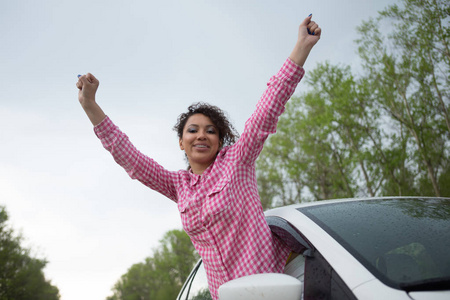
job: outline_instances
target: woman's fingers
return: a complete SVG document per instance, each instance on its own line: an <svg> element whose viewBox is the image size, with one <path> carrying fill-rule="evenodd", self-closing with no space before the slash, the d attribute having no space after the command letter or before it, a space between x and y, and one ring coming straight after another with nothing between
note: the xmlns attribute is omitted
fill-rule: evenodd
<svg viewBox="0 0 450 300"><path fill-rule="evenodd" d="M301 26L306 26L310 23L312 16L312 14L311 14L306 18L304 19L300 25Z"/></svg>
<svg viewBox="0 0 450 300"><path fill-rule="evenodd" d="M89 84L97 86L99 85L99 82L97 78L92 74L90 73L85 74L87 75L78 75L78 78L77 87L81 89L85 83L87 85Z"/></svg>
<svg viewBox="0 0 450 300"><path fill-rule="evenodd" d="M91 73L87 73L86 75L86 79L89 83L94 84L98 84L99 82L97 78L92 74Z"/></svg>
<svg viewBox="0 0 450 300"><path fill-rule="evenodd" d="M319 26L318 28L314 30L314 34L315 36L319 36L320 38L321 34L321 29Z"/></svg>
<svg viewBox="0 0 450 300"><path fill-rule="evenodd" d="M318 24L314 21L312 21L312 14L311 14L306 18L304 19L300 26L299 33L299 38L305 38L309 35L318 36L320 36L321 32L321 30Z"/></svg>
<svg viewBox="0 0 450 300"><path fill-rule="evenodd" d="M317 30L320 29L318 25L318 24L313 21L311 21L307 26L309 34L316 35L318 34Z"/></svg>

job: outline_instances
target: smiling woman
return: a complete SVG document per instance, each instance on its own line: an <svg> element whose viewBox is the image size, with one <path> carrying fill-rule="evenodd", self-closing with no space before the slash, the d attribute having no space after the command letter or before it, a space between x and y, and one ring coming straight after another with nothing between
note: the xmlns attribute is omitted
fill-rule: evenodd
<svg viewBox="0 0 450 300"><path fill-rule="evenodd" d="M284 110L285 105L304 75L303 65L311 50L321 37L321 30L316 23L312 21L310 15L299 26L297 42L291 54L277 74L270 79L267 89L258 103L255 111L246 123L244 131L240 139L220 109L206 104L194 104L188 108L188 112L180 115L175 129L178 134L180 149L185 152L190 166L188 170L168 171L152 159L138 151L123 132L106 116L95 100L95 96L99 82L92 74L82 75L77 83L79 90L79 101L94 126L94 130L104 146L133 179L137 179L150 188L159 192L177 203L184 229L202 258L206 272L212 298L217 299L219 286L233 279L248 275L262 273L282 273L290 250L277 237L273 236L265 220L257 188L255 173L255 162L263 147L264 142L270 134L275 132L278 118Z"/></svg>

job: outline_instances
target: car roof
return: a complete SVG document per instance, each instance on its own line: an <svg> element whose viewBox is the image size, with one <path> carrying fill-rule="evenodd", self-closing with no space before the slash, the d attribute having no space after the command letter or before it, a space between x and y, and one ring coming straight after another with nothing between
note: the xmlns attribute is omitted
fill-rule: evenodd
<svg viewBox="0 0 450 300"><path fill-rule="evenodd" d="M282 211L294 209L294 210L303 207L323 205L334 203L342 203L352 201L368 201L379 200L402 199L406 199L404 200L413 199L418 199L418 198L426 200L439 199L446 199L450 200L450 198L446 197L434 197L424 196L426 197L418 196L387 196L383 197L372 197L350 198L331 199L327 200L320 200L308 202L305 202L274 208L265 211L265 215L274 215L274 212L279 213L279 211Z"/></svg>

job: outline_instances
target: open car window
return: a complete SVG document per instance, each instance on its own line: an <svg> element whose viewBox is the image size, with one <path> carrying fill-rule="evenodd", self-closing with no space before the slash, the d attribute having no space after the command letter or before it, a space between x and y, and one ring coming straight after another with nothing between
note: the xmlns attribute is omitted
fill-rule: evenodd
<svg viewBox="0 0 450 300"><path fill-rule="evenodd" d="M207 278L205 269L204 268L201 259L194 268L184 285L177 300L212 300L209 290Z"/></svg>

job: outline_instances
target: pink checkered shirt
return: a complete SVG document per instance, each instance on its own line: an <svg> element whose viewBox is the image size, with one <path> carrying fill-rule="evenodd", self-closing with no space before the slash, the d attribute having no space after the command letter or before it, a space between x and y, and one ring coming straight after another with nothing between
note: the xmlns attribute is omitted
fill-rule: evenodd
<svg viewBox="0 0 450 300"><path fill-rule="evenodd" d="M161 193L176 202L181 216L183 226L203 260L207 275L212 298L217 300L219 286L232 279L257 273L282 272L290 250L272 234L265 220L257 188L255 169L255 162L263 147L263 143L271 133L275 133L278 118L283 112L285 106L304 74L304 69L287 59L278 73L270 79L266 90L257 105L256 110L247 122L240 138L234 145L223 148L218 154L215 161L200 176L186 170L168 171L153 160L139 152L130 142L127 136L118 129L108 117L94 128L103 145L113 156L116 162L126 170L130 177Z"/></svg>

